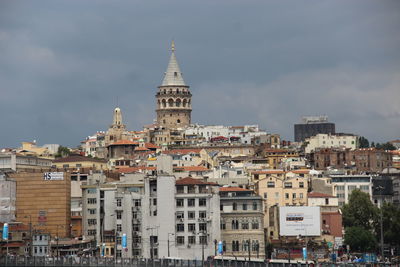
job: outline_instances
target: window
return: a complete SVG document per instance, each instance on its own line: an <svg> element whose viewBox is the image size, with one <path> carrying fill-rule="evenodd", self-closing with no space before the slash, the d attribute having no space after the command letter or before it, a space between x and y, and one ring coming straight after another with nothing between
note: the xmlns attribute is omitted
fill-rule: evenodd
<svg viewBox="0 0 400 267"><path fill-rule="evenodd" d="M296 199L296 193L292 193L292 198L295 199Z"/></svg>
<svg viewBox="0 0 400 267"><path fill-rule="evenodd" d="M192 224L188 224L188 231L193 232L197 231L196 230L196 224L190 223Z"/></svg>
<svg viewBox="0 0 400 267"><path fill-rule="evenodd" d="M188 243L191 244L196 244L196 237L194 236L189 236L188 239Z"/></svg>
<svg viewBox="0 0 400 267"><path fill-rule="evenodd" d="M121 224L117 224L117 232L121 232L122 230L122 225Z"/></svg>
<svg viewBox="0 0 400 267"><path fill-rule="evenodd" d="M239 226L239 224L237 220L232 220L232 230L238 230Z"/></svg>
<svg viewBox="0 0 400 267"><path fill-rule="evenodd" d="M199 218L203 218L202 219L206 218L206 213L207 215L206 211L199 211Z"/></svg>
<svg viewBox="0 0 400 267"><path fill-rule="evenodd" d="M139 199L135 199L134 202L134 206L136 207L140 207L141 205L141 200Z"/></svg>
<svg viewBox="0 0 400 267"><path fill-rule="evenodd" d="M184 245L184 236L177 236L176 243L177 241L177 245Z"/></svg>
<svg viewBox="0 0 400 267"><path fill-rule="evenodd" d="M88 190L87 188L87 193L90 194L95 194L96 193L96 189L94 188L89 188Z"/></svg>
<svg viewBox="0 0 400 267"><path fill-rule="evenodd" d="M97 224L96 219L89 219L87 220L88 224L89 225L96 225Z"/></svg>
<svg viewBox="0 0 400 267"><path fill-rule="evenodd" d="M275 192L275 199L279 199L279 192Z"/></svg>
<svg viewBox="0 0 400 267"><path fill-rule="evenodd" d="M184 186L179 185L175 188L177 189L177 193L180 194L184 193Z"/></svg>
<svg viewBox="0 0 400 267"><path fill-rule="evenodd" d="M93 230L88 230L88 235L91 236L96 236L96 230L91 229Z"/></svg>
<svg viewBox="0 0 400 267"><path fill-rule="evenodd" d="M239 251L239 241L232 241L232 251Z"/></svg>
<svg viewBox="0 0 400 267"><path fill-rule="evenodd" d="M116 214L117 219L122 219L122 211L117 211Z"/></svg>
<svg viewBox="0 0 400 267"><path fill-rule="evenodd" d="M325 205L329 205L329 198L325 198Z"/></svg>
<svg viewBox="0 0 400 267"><path fill-rule="evenodd" d="M285 193L285 199L289 199L289 193Z"/></svg>
<svg viewBox="0 0 400 267"><path fill-rule="evenodd" d="M233 210L237 210L237 203L234 202L233 205Z"/></svg>
<svg viewBox="0 0 400 267"><path fill-rule="evenodd" d="M199 223L199 231L203 231L206 232L207 230L207 224L205 223Z"/></svg>
<svg viewBox="0 0 400 267"><path fill-rule="evenodd" d="M303 199L303 193L298 194L300 195L300 199Z"/></svg>
<svg viewBox="0 0 400 267"><path fill-rule="evenodd" d="M223 211L223 204L220 204L220 211Z"/></svg>
<svg viewBox="0 0 400 267"><path fill-rule="evenodd" d="M226 224L224 220L221 220L220 223L220 228L221 230L225 230L226 228Z"/></svg>
<svg viewBox="0 0 400 267"><path fill-rule="evenodd" d="M207 243L207 236L200 236L199 238L200 244L202 244L206 245Z"/></svg>
<svg viewBox="0 0 400 267"><path fill-rule="evenodd" d="M267 187L270 188L274 188L275 186L275 182L271 181L267 182Z"/></svg>
<svg viewBox="0 0 400 267"><path fill-rule="evenodd" d="M182 211L180 211L176 213L176 219L183 219L184 217L184 212Z"/></svg>
<svg viewBox="0 0 400 267"><path fill-rule="evenodd" d="M156 206L157 204L157 199L155 197L153 200L153 205Z"/></svg>
<svg viewBox="0 0 400 267"><path fill-rule="evenodd" d="M97 203L97 199L95 198L88 198L87 201L88 204L96 204Z"/></svg>
<svg viewBox="0 0 400 267"><path fill-rule="evenodd" d="M370 185L361 185L360 188L362 191L367 191L368 192L370 187L368 186ZM394 183L393 186L395 187Z"/></svg>
<svg viewBox="0 0 400 267"><path fill-rule="evenodd" d="M299 186L300 188L304 188L304 182L299 182Z"/></svg>
<svg viewBox="0 0 400 267"><path fill-rule="evenodd" d="M252 221L252 229L259 229L259 222L257 221Z"/></svg>
<svg viewBox="0 0 400 267"><path fill-rule="evenodd" d="M182 199L177 199L176 202L176 206L179 207L183 207L184 205L184 200Z"/></svg>
<svg viewBox="0 0 400 267"><path fill-rule="evenodd" d="M188 206L190 207L194 207L195 205L195 199L188 199L187 202L188 202Z"/></svg>
<svg viewBox="0 0 400 267"><path fill-rule="evenodd" d="M179 232L184 232L184 224L177 224L176 227L176 231Z"/></svg>
<svg viewBox="0 0 400 267"><path fill-rule="evenodd" d="M117 207L121 207L122 205L122 200L121 199L117 199Z"/></svg>
<svg viewBox="0 0 400 267"><path fill-rule="evenodd" d="M96 214L96 209L88 209L88 213L92 215L95 214Z"/></svg>
<svg viewBox="0 0 400 267"><path fill-rule="evenodd" d="M267 193L264 193L264 199L267 199Z"/></svg>
<svg viewBox="0 0 400 267"><path fill-rule="evenodd" d="M188 219L195 219L195 212L193 211L189 211L188 214Z"/></svg>
<svg viewBox="0 0 400 267"><path fill-rule="evenodd" d="M247 230L245 229L249 229L249 224L246 220L245 222L242 222L242 229Z"/></svg>
<svg viewBox="0 0 400 267"><path fill-rule="evenodd" d="M200 198L199 201L199 206L206 206L206 199L204 198Z"/></svg>
<svg viewBox="0 0 400 267"><path fill-rule="evenodd" d="M284 188L292 188L292 182L285 182L284 184Z"/></svg>
<svg viewBox="0 0 400 267"><path fill-rule="evenodd" d="M253 210L257 210L258 208L257 202L253 202Z"/></svg>
<svg viewBox="0 0 400 267"><path fill-rule="evenodd" d="M243 203L242 208L243 210L247 210L247 204L245 203Z"/></svg>

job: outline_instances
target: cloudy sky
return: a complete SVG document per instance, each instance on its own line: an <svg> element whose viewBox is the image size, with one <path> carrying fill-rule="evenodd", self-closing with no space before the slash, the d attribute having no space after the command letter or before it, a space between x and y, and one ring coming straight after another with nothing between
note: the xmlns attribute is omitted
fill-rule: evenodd
<svg viewBox="0 0 400 267"><path fill-rule="evenodd" d="M169 48L172 38L176 43L176 54L186 82L191 88L193 99L192 121L202 124L222 124L227 125L258 124L268 132L279 133L286 139L293 140L293 125L304 115L328 115L339 131L363 135L372 140L380 142L400 138L400 1L349 0L237 1L233 0L205 1L159 1L0 1L0 147L17 147L21 141L37 140L39 144L52 143L73 146L98 130L106 130L112 120L112 112L117 104L121 107L125 122L130 130L139 130L155 118L155 93L162 80L169 58Z"/></svg>

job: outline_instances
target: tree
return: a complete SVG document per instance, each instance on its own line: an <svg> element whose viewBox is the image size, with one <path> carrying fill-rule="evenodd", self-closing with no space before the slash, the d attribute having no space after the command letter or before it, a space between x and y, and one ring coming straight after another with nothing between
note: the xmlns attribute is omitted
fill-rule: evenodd
<svg viewBox="0 0 400 267"><path fill-rule="evenodd" d="M367 148L369 147L369 143L368 139L364 138L366 137L360 136L358 141L359 145L359 148Z"/></svg>
<svg viewBox="0 0 400 267"><path fill-rule="evenodd" d="M377 241L373 233L370 231L359 226L353 226L347 228L346 227L344 240L345 244L349 245L351 250L353 251L362 252L371 252L375 250L377 246Z"/></svg>
<svg viewBox="0 0 400 267"><path fill-rule="evenodd" d="M69 156L71 152L69 148L63 146L59 146L57 153L55 156L56 157L64 157Z"/></svg>
<svg viewBox="0 0 400 267"><path fill-rule="evenodd" d="M373 222L376 220L377 212L378 211L371 201L368 193L363 192L358 189L354 189L349 198L349 203L344 205L342 210L343 214L343 223L345 227L350 227L357 226L362 228L366 230L372 230L374 225Z"/></svg>
<svg viewBox="0 0 400 267"><path fill-rule="evenodd" d="M383 216L384 243L389 244L395 246L400 246L400 208L396 206L391 203L384 202L381 209ZM375 225L375 231L377 234L377 240L380 240L380 218L377 218Z"/></svg>
<svg viewBox="0 0 400 267"><path fill-rule="evenodd" d="M377 143L376 148L386 150L396 150L396 148L392 143L388 142L387 142L383 144L381 144Z"/></svg>

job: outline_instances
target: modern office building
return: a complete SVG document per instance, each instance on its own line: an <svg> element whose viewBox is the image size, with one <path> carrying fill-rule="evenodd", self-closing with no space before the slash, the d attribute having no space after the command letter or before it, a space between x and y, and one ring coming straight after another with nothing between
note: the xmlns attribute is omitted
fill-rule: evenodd
<svg viewBox="0 0 400 267"><path fill-rule="evenodd" d="M315 117L303 117L302 119L302 123L294 125L294 138L296 142L301 142L305 140L305 139L318 134L330 134L334 135L335 133L335 124L333 123L328 122L328 117L326 116L317 116Z"/></svg>

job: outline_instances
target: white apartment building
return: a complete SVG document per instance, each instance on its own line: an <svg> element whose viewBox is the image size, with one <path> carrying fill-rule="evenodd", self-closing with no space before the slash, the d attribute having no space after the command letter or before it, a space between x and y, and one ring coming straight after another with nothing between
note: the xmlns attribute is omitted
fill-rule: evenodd
<svg viewBox="0 0 400 267"><path fill-rule="evenodd" d="M305 148L305 153L310 153L314 151L318 148L327 148L342 147L347 148L353 150L357 148L357 136L353 135L340 135L322 134L318 134L315 136L313 136L309 138L305 139L305 143L307 144Z"/></svg>
<svg viewBox="0 0 400 267"><path fill-rule="evenodd" d="M333 188L333 195L338 197L338 204L340 207L348 203L351 192L355 189L359 189L364 192L369 194L372 202L372 175L330 175L331 181Z"/></svg>

